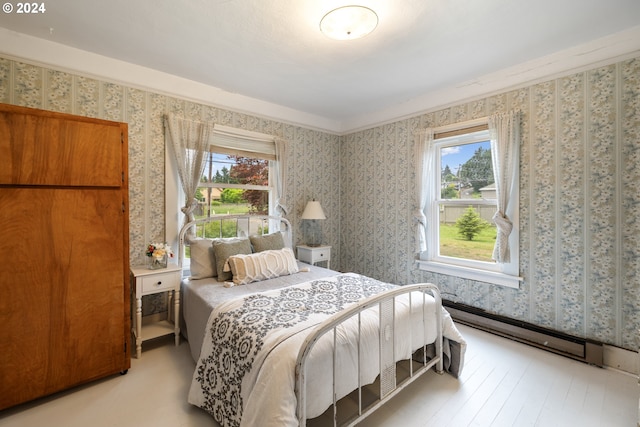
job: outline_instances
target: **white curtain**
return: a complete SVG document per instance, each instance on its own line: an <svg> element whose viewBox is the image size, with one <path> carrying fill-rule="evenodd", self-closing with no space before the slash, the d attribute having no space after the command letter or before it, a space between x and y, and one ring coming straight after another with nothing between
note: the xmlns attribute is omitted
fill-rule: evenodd
<svg viewBox="0 0 640 427"><path fill-rule="evenodd" d="M497 212L492 216L497 227L497 236L493 254L493 258L497 263L510 263L509 236L513 228L513 224L506 214L509 210L510 202L513 186L517 184L517 172L519 160L520 128L520 111L494 114L488 118L488 125L491 139L492 161L497 197Z"/></svg>
<svg viewBox="0 0 640 427"><path fill-rule="evenodd" d="M287 167L287 144L285 140L276 137L275 142L275 150L276 154L275 173L276 209L279 209L283 216L287 214L288 208L286 205L286 179L285 174Z"/></svg>
<svg viewBox="0 0 640 427"><path fill-rule="evenodd" d="M434 186L432 182L435 150L434 147L434 134L433 129L424 129L415 133L415 160L416 164L415 175L415 200L416 210L414 214L414 220L417 224L416 229L416 251L420 259L429 259L429 252L433 249L428 247L427 241L427 219L425 211L429 202L433 197Z"/></svg>
<svg viewBox="0 0 640 427"><path fill-rule="evenodd" d="M173 114L169 114L165 118L167 140L177 160L178 170L181 183L185 196L185 206L181 208L185 216L184 224L194 220L194 211L198 205L195 195L203 173L206 159L213 134L213 124L204 123L178 117ZM185 236L187 241L194 237L194 230L189 230Z"/></svg>

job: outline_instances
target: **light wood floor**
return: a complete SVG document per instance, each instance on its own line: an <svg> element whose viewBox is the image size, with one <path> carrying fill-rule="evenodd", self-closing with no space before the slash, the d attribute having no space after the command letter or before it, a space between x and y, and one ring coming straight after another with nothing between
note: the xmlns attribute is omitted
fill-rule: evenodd
<svg viewBox="0 0 640 427"><path fill-rule="evenodd" d="M636 377L615 371L594 367L464 326L459 327L469 342L465 368L460 380L431 372L421 378L363 422L363 426L550 426L556 427L572 426L635 426L639 393ZM218 426L207 414L185 402L193 367L186 342L175 348L168 339L146 345L141 359L132 359L132 367L127 375L114 377L15 408L0 412L0 426L41 427L139 427L154 426L189 427Z"/></svg>

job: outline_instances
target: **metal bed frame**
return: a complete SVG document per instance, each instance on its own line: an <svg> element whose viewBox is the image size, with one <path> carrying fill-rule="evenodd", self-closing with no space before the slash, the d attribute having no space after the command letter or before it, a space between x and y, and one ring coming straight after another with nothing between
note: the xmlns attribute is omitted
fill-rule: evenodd
<svg viewBox="0 0 640 427"><path fill-rule="evenodd" d="M298 354L295 372L295 393L297 401L296 415L300 426L307 426L306 405L307 397L306 370L309 353L323 336L333 333L333 405L333 426L342 425L352 426L361 421L414 381L434 367L437 373L443 374L443 350L442 303L439 290L434 284L422 283L403 286L375 295L350 308L335 314L314 328L313 332L305 340ZM428 293L435 299L435 316L437 336L435 342L431 343L435 351L433 357L427 358L428 344L424 344L408 361L395 361L394 334L407 334L412 338L412 322L408 322L409 330L397 330L395 319L397 297L408 295L409 301L409 318L414 298L422 298L422 315L424 332L428 321L426 301ZM358 385L356 390L357 398L357 409L355 414L351 414L344 420L339 420L338 409L340 402L337 398L336 387L337 326L357 316L358 326ZM261 224L253 229L263 234L276 231L284 232L285 245L292 248L292 226L288 220L281 217L265 215L217 215L211 217L194 220L184 226L180 232L178 262L182 267L184 259L184 246L189 244L185 240L187 230L208 223L219 221L221 233L224 221L235 221L236 234L248 236L252 231L251 222ZM379 370L377 398L366 402L363 393L371 385L360 384L360 365L364 355L361 350L361 320L362 312L378 308L379 326ZM408 365L408 376L398 381L398 366L404 362L403 369ZM205 227L201 227L201 238L220 237L206 235Z"/></svg>
<svg viewBox="0 0 640 427"><path fill-rule="evenodd" d="M286 247L292 248L292 227L290 222L285 218L277 216L267 215L233 215L225 214L223 215L215 215L194 220L188 223L181 228L179 235L178 265L182 266L184 261L184 247L189 244L186 240L186 235L187 231L195 227L195 236L203 238L214 238L223 237L223 224L230 222L235 222L235 237L240 236L248 237L251 233L252 229L264 235L270 232L278 231L282 232ZM219 232L217 236L206 235L206 229L203 225L216 222L219 222ZM198 226L203 226L199 229L198 230Z"/></svg>
<svg viewBox="0 0 640 427"><path fill-rule="evenodd" d="M300 426L306 426L306 364L309 355L314 346L324 335L333 333L333 412L332 417L334 426L341 425L352 426L360 422L394 396L434 366L439 374L443 373L442 303L438 288L432 284L423 283L404 286L375 295L351 308L335 314L316 327L314 331L304 342L298 355L296 366L296 379L297 417ZM435 343L435 356L427 360L427 344L423 344L419 362L414 359L408 360L409 376L398 383L397 372L397 362L395 361L394 336L397 332L412 337L412 323L408 321L409 331L397 331L395 321L395 302L397 297L408 294L410 308L413 304L413 299L417 292L421 296L423 325L426 334L427 313L425 301L428 293L432 294L436 302L435 313L437 337ZM336 339L338 326L357 315L358 333L357 339L358 356L357 414L339 423L338 418L338 402L336 398ZM361 320L362 312L378 307L379 327L379 390L378 399L365 405L363 397L364 385L360 383L361 352ZM419 365L414 371L414 362Z"/></svg>

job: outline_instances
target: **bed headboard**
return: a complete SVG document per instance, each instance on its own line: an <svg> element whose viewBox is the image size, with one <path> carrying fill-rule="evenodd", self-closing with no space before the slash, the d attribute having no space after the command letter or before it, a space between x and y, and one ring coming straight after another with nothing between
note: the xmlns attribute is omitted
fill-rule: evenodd
<svg viewBox="0 0 640 427"><path fill-rule="evenodd" d="M264 235L279 231L283 233L284 242L286 247L292 248L292 228L290 222L285 218L277 216L265 215L216 215L206 218L196 219L183 226L179 234L178 263L182 267L184 258L184 249L189 243L186 239L187 231L195 227L195 237L204 238L239 237L248 237L251 235L259 234Z"/></svg>

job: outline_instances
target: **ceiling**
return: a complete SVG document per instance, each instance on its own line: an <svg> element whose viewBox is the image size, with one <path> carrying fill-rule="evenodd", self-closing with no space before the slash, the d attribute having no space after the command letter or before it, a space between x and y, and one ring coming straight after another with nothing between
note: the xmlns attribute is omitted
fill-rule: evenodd
<svg viewBox="0 0 640 427"><path fill-rule="evenodd" d="M640 23L640 0L352 0L358 4L368 6L379 14L379 25L373 33L361 39L349 41L332 41L319 32L319 21L326 12L344 3L336 0L55 0L44 2L47 11L37 14L0 13L0 27L60 44L156 70L222 90L226 93L251 98L339 123L334 130L340 131L366 122L366 116L381 122L401 114L403 105L418 109L430 106L427 100L449 88L460 88L479 78L638 27Z"/></svg>

